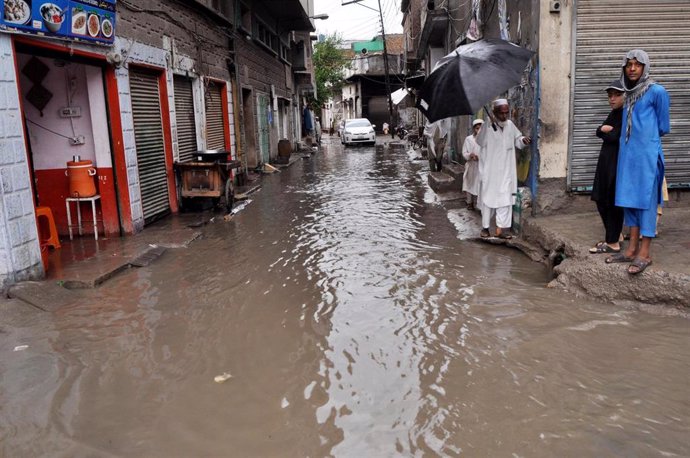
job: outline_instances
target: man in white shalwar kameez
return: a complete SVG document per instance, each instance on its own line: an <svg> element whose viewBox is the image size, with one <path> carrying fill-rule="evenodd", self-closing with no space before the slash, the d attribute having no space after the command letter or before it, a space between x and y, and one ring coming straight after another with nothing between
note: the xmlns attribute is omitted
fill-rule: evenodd
<svg viewBox="0 0 690 458"><path fill-rule="evenodd" d="M479 162L480 183L480 192L479 196L482 215L482 226L481 237L490 237L489 231L491 219L495 212L496 218L496 236L500 238L511 238L510 231L512 224L512 208L517 190L516 156L515 152L516 148L521 149L530 144L532 139L523 135L509 118L510 109L506 99L499 99L493 102L494 121L484 125L477 137L477 142L482 149Z"/></svg>
<svg viewBox="0 0 690 458"><path fill-rule="evenodd" d="M467 136L463 144L462 153L465 160L462 189L466 194L467 210L474 210L475 206L475 202L479 193L480 185L479 165L480 147L476 142L476 138L483 124L483 120L479 119L475 119L472 124L473 131L472 135Z"/></svg>
<svg viewBox="0 0 690 458"><path fill-rule="evenodd" d="M428 153L430 168L432 172L436 171L440 172L442 168L442 162L450 128L450 118L445 118L434 122L425 124L424 134L428 139L427 143L428 147Z"/></svg>

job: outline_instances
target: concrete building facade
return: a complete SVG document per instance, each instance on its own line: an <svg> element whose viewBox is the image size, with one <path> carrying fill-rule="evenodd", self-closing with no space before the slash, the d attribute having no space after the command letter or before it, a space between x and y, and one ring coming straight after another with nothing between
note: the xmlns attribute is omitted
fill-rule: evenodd
<svg viewBox="0 0 690 458"><path fill-rule="evenodd" d="M535 197L534 211L544 214L557 212L571 204L577 195L589 193L601 142L593 135L597 125L604 119L609 109L603 89L611 79L620 76L622 59L628 49L644 48L652 60L652 77L667 88L671 97L671 132L663 141L666 159L667 179L675 199L680 199L682 190L690 188L690 158L687 154L687 139L690 134L690 125L683 119L690 103L686 95L690 90L690 82L681 76L687 73L689 64L685 58L690 52L688 37L690 14L685 1L633 2L618 0L568 0L552 2L532 0L500 1L422 0L402 0L406 41L406 86L412 88L419 87L423 75L428 75L439 55L444 55L459 45L485 38L502 38L537 52L525 71L522 82L505 94L511 101L513 118L523 133L537 139L529 151L523 151L518 158L518 180L530 187ZM469 116L455 117L451 144L458 151L469 130Z"/></svg>
<svg viewBox="0 0 690 458"><path fill-rule="evenodd" d="M299 139L298 95L296 86L308 91L314 70L306 66L306 77L293 70L293 50L298 41L311 50L313 0L235 2L159 0L100 2L112 9L71 10L59 32L27 30L10 22L0 23L0 181L0 283L3 287L25 279L40 278L45 271L41 253L49 249L45 242L46 220L36 218L37 208L48 209L64 242L69 231L68 215L76 213L75 203L65 202L71 191L66 171L69 162L91 161L98 198L93 198L97 215L91 215L91 206L79 203L84 221L97 220L96 227L101 236L113 237L136 233L158 218L179 211L175 163L192 159L196 150L221 149L243 163L242 173L276 156L278 138ZM86 236L94 236L93 225L82 225ZM249 98L243 98L244 89L249 89Z"/></svg>

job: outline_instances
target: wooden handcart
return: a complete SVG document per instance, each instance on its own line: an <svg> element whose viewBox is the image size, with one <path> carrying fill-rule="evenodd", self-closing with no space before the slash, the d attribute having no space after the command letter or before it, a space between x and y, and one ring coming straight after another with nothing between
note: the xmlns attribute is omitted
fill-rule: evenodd
<svg viewBox="0 0 690 458"><path fill-rule="evenodd" d="M232 170L241 167L241 162L235 160L225 161L222 154L207 152L199 152L193 160L175 163L174 167L178 177L178 194L180 198L180 208L184 209L187 199L197 199L201 198L212 199L214 206L220 205L222 199L228 213L232 210L234 199L234 187Z"/></svg>

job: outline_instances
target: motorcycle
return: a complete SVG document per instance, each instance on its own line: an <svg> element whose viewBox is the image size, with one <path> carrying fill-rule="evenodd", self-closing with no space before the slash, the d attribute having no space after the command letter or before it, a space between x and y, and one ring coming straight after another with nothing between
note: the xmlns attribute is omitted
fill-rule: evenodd
<svg viewBox="0 0 690 458"><path fill-rule="evenodd" d="M400 138L398 139L402 140L407 136L409 132L408 131L403 125L399 125L396 129L396 135Z"/></svg>

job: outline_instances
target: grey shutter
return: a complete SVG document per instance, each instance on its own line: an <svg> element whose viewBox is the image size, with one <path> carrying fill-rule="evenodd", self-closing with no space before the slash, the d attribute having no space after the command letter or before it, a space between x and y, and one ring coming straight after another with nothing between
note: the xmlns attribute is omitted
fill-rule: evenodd
<svg viewBox="0 0 690 458"><path fill-rule="evenodd" d="M174 85L175 107L177 130L177 137L179 157L178 161L183 162L192 159L194 154L198 149L197 144L196 129L194 107L192 82L190 79L179 76L174 76Z"/></svg>
<svg viewBox="0 0 690 458"><path fill-rule="evenodd" d="M206 100L206 121L207 149L225 149L225 137L223 116L222 99L221 90L224 88L219 84L212 82L208 84L205 98Z"/></svg>
<svg viewBox="0 0 690 458"><path fill-rule="evenodd" d="M130 69L130 85L135 138L140 186L144 219L148 223L169 211L169 202L162 120L161 115L158 76L152 73L137 69Z"/></svg>
<svg viewBox="0 0 690 458"><path fill-rule="evenodd" d="M690 24L690 1L682 0L577 0L576 5L576 48L571 138L568 177L571 190L582 191L591 189L601 142L595 135L595 130L603 121L610 110L603 90L610 81L620 76L621 67L626 51L637 48L644 49L650 56L652 77L666 88L671 98L671 133L663 138L662 142L666 163L666 178L670 186L690 187L690 118L686 115L690 109Z"/></svg>
<svg viewBox="0 0 690 458"><path fill-rule="evenodd" d="M388 100L386 96L369 97L368 104L368 108L366 116L372 124L376 124L376 129L380 131L384 122L391 124L388 108Z"/></svg>

